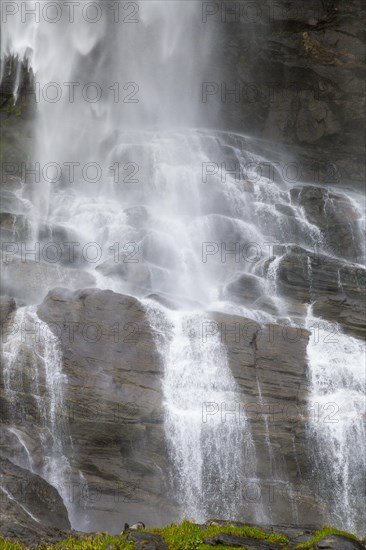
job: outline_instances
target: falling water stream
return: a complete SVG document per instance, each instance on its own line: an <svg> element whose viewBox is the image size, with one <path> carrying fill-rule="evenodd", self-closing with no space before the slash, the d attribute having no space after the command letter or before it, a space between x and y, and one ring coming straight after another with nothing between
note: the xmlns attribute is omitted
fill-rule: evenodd
<svg viewBox="0 0 366 550"><path fill-rule="evenodd" d="M35 134L36 152L34 161L43 167L51 163L49 172L23 189L19 200L32 206L32 230L41 244L57 239L79 243L74 263L63 257L52 272L51 280L37 286L35 302L41 302L50 288L73 282L77 270L90 275L88 284L135 296L143 302L156 335L164 367L163 392L166 436L172 464L171 482L182 503L181 514L202 521L211 516L237 518L239 508L230 495L221 495L213 490L218 481L226 487L236 478L256 479L256 455L249 422L238 423L213 415L202 421L202 403L238 403L239 390L229 367L225 346L218 337L203 341L201 328L211 310L232 313L261 322L284 320L309 327L314 320L311 313L292 318L284 298L276 294L276 280L281 254L273 261L262 281L263 295L272 300L276 308L271 312L251 303L239 303L225 289L243 273L254 275L254 262L239 260L232 244L261 243L261 261L272 259L266 243L296 243L310 251L321 242L321 232L291 200L289 184L278 171L275 178L247 170L245 179L228 172L224 177L214 166L230 161L246 167L266 163L272 158L271 144L246 136L215 130L220 114L216 104L202 104L201 82L216 80L221 69L212 57L214 29L202 23L201 2L152 0L130 3L130 8L115 22L116 12L100 3L101 18L92 25L77 10L72 24L61 1L62 17L52 25L42 18L38 24L29 17L26 24L16 24L11 17L2 36L2 51L27 59L35 74L40 92ZM338 504L334 511L344 527L357 531L357 503L352 500L362 459L353 449L365 443L362 425L362 354L360 341L340 333L338 343L330 350L321 338L317 345L309 344L308 355L312 392L310 404L326 399L341 403L339 424L317 423L309 428L319 465L328 472L324 480ZM4 376L6 392L22 392L16 381L21 375L23 360L34 362L32 386L33 397L38 400L38 380L42 373L48 396L48 419L44 435L44 463L36 470L55 486L62 485L62 475L67 476L69 458L64 453L55 411L61 400L66 382L57 342L28 350L19 335L6 342ZM110 268L116 249L138 260L124 264L123 276L115 279ZM96 243L101 252L96 264L77 253L89 243ZM37 315L31 304L18 310L15 322ZM270 512L258 504L255 514L258 521L271 521ZM57 102L44 97L61 90ZM162 306L165 299L175 304L174 310ZM16 284L5 273L5 287ZM33 470L31 451L27 450L28 465ZM290 217L283 214L285 207L293 212ZM32 10L38 2L26 1ZM69 83L75 83L71 100ZM269 435L265 441L271 455ZM160 304L150 298L158 295Z"/></svg>

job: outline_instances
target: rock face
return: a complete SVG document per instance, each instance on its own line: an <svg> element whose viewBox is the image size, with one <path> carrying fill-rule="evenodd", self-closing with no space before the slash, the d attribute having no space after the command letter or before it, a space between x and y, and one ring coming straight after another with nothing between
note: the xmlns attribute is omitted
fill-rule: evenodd
<svg viewBox="0 0 366 550"><path fill-rule="evenodd" d="M307 186L300 188L295 188L291 190L291 195L293 202L304 209L306 217L310 223L314 224L321 230L322 236L330 253L354 261L361 261L363 252L361 246L362 241L360 227L358 221L361 215L353 204L346 196L331 192L327 189L315 186Z"/></svg>
<svg viewBox="0 0 366 550"><path fill-rule="evenodd" d="M62 442L62 452L68 457L69 469L64 477L58 479L58 485L74 522L83 523L82 513L87 512L92 527L119 533L121 521L132 522L141 517L149 524L167 523L177 517L173 497L169 492L169 465L163 425L163 411L161 387L162 368L154 334L142 305L137 299L109 291L90 289L76 292L64 289L54 289L38 308L39 321L46 323L59 338L62 355L63 399L58 405L55 427ZM227 346L229 365L238 384L240 403L246 410L256 452L259 497L251 498L252 480L243 480L240 512L246 517L252 517L252 504L257 505L260 497L264 509L270 510L273 521L282 522L296 513L299 523L320 522L323 515L323 509L312 483L311 466L306 448L307 398L308 391L306 353L309 334L306 330L273 325L261 326L249 319L215 312L211 317ZM31 452L33 467L40 472L45 471L39 434L44 433L44 412L37 410L37 403L30 389L33 364L30 360L26 365L18 392L10 400L10 394L2 389L2 400L6 405L2 413L3 426L2 433L9 459L15 451L20 460L27 464L24 443ZM15 400L22 398L23 414L14 417ZM38 387L40 392L47 392L46 378L38 374ZM232 326L237 326L238 338L229 332Z"/></svg>
<svg viewBox="0 0 366 550"><path fill-rule="evenodd" d="M293 515L295 510L300 524L315 523L321 522L324 512L324 507L321 503L312 479L312 468L307 450L306 428L309 421L307 402L308 388L306 349L310 334L307 330L271 324L262 326L252 320L216 312L212 317L227 348L229 364L239 388L241 403L249 421L256 451L258 476L260 480L260 497L265 507L270 507L273 521L278 523Z"/></svg>
<svg viewBox="0 0 366 550"><path fill-rule="evenodd" d="M95 279L93 275L81 270L62 267L54 263L41 260L37 252L29 257L25 260L25 256L13 255L13 250L12 245L6 245L9 246L6 253L1 255L2 287L3 292L21 299L27 303L36 303L42 300L43 296L55 286L55 279L73 289L95 286Z"/></svg>
<svg viewBox="0 0 366 550"><path fill-rule="evenodd" d="M75 292L58 289L51 291L38 309L38 317L60 335L63 360L63 371L67 378L64 388L64 402L61 413L68 429L65 443L72 470L70 480L75 483L75 493L88 511L93 528L117 530L121 520L132 522L142 516L151 523L167 522L173 515L173 510L169 509L166 482L167 469L164 435L162 424L161 369L159 357L144 309L139 301L131 297L93 289ZM25 425L25 430L31 440L35 434ZM83 471L83 481L80 481L79 470Z"/></svg>
<svg viewBox="0 0 366 550"><path fill-rule="evenodd" d="M340 185L360 187L364 172L364 135L363 130L365 109L362 79L365 72L365 52L362 36L362 20L366 10L361 0L352 0L346 3L339 1L328 3L318 0L311 0L302 6L281 0L272 5L262 0L256 2L255 9L234 1L225 1L225 7L207 18L207 24L220 25L223 35L221 48L227 69L224 84L227 90L237 89L237 96L229 93L221 106L226 128L235 128L248 134L271 139L279 144L291 145L293 151L299 154L298 160L303 168L304 181L314 181L314 170L319 183L336 187Z"/></svg>
<svg viewBox="0 0 366 550"><path fill-rule="evenodd" d="M0 297L0 325L2 325L7 322L8 319L10 315L16 308L16 303L15 299L4 295Z"/></svg>
<svg viewBox="0 0 366 550"><path fill-rule="evenodd" d="M317 550L361 550L365 548L365 544L358 541L353 540L343 536L337 535L329 535L317 542L314 546Z"/></svg>
<svg viewBox="0 0 366 550"><path fill-rule="evenodd" d="M365 333L366 310L364 296L365 298L366 270L358 264L347 263L340 259L312 252L300 247L288 246L285 254L280 258L275 276L278 292L287 300L289 311L295 314L304 313L304 305L313 303L313 313L318 316L333 323L337 323L349 334L356 337L362 337ZM256 264L255 272L266 276L274 258Z"/></svg>
<svg viewBox="0 0 366 550"><path fill-rule="evenodd" d="M1 535L7 538L14 538L18 540L26 540L29 545L49 540L60 540L65 537L65 532L70 530L70 523L68 519L67 511L57 490L40 477L24 469L17 466L8 460L0 457L0 474L1 478L0 491L0 513Z"/></svg>

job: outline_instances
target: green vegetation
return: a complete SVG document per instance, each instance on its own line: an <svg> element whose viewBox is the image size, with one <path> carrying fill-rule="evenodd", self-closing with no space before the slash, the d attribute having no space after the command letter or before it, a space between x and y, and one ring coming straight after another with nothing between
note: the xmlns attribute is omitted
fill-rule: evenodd
<svg viewBox="0 0 366 550"><path fill-rule="evenodd" d="M353 540L359 540L356 536L350 533L333 528L328 526L324 526L323 528L319 530L314 533L314 537L307 542L296 546L297 549L306 549L311 550L314 548L314 544L323 538L329 535L340 535L349 538Z"/></svg>
<svg viewBox="0 0 366 550"><path fill-rule="evenodd" d="M242 527L211 525L204 529L188 521L184 521L179 525L173 524L161 529L152 529L150 531L161 535L168 544L170 548L174 548L174 550L205 550L213 547L203 544L204 540L220 533L242 536L274 542L286 544L288 540L284 535L278 534L269 534L257 528L246 526ZM221 548L231 548L223 546Z"/></svg>
<svg viewBox="0 0 366 550"><path fill-rule="evenodd" d="M204 528L188 521L183 521L180 525L172 524L163 528L147 529L143 531L160 535L167 543L171 550L210 550L212 546L204 544L204 540L221 533L246 537L253 539L262 540L283 545L283 550L287 550L289 541L285 535L277 533L268 533L256 527L244 526L239 527L230 525L223 526L217 525L209 525ZM115 536L104 533L99 533L94 535L86 535L80 538L71 537L61 542L50 545L39 545L38 550L134 550L134 543L127 541L127 535ZM354 535L325 525L321 530L316 531L313 538L305 543L297 545L295 549L313 549L316 542L329 535L334 534L343 536L355 540L359 540ZM0 538L0 550L28 550L27 546ZM219 545L224 550L235 550L232 546Z"/></svg>
<svg viewBox="0 0 366 550"><path fill-rule="evenodd" d="M203 543L205 539L216 535L220 533L242 536L285 544L289 541L283 534L269 534L257 528L248 526L240 527L230 526L210 525L205 529L188 521L184 521L179 525L173 524L163 528L149 529L145 530L149 532L161 535L164 540L168 543L169 548L176 550L208 550L213 547ZM134 543L126 541L126 534L116 537L106 534L100 534L79 539L75 538L71 538L53 545L39 545L39 550L134 550ZM26 547L0 539L0 546L1 550L26 550ZM231 550L232 547L222 545L222 549Z"/></svg>

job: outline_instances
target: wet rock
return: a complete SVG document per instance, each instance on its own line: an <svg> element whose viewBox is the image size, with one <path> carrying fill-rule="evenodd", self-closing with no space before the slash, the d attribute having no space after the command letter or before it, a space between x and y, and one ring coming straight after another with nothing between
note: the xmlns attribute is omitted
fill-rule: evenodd
<svg viewBox="0 0 366 550"><path fill-rule="evenodd" d="M279 314L278 308L275 302L271 297L266 295L267 296L262 296L257 299L253 304L253 309L258 309L265 312L275 316Z"/></svg>
<svg viewBox="0 0 366 550"><path fill-rule="evenodd" d="M7 212L17 216L28 215L31 213L32 206L29 200L19 198L12 190L5 190L7 189L1 191L1 208L2 212L7 213ZM10 180L6 187L11 187L18 184ZM3 188L7 185L3 184Z"/></svg>
<svg viewBox="0 0 366 550"><path fill-rule="evenodd" d="M1 259L2 263L1 269L2 275L2 290L10 296L22 299L27 303L36 303L41 301L48 291L58 285L63 285L71 289L90 287L95 286L95 278L89 273L82 271L61 266L51 262L42 261L36 258L41 256L41 247L38 252L29 252L26 258L24 253L22 258L13 253L18 251L18 244L11 244L2 255Z"/></svg>
<svg viewBox="0 0 366 550"><path fill-rule="evenodd" d="M151 286L151 275L149 267L143 263L142 264L141 258L132 259L128 254L121 254L118 259L113 258L106 261L96 267L96 270L104 276L120 279L134 286L145 289L149 289Z"/></svg>
<svg viewBox="0 0 366 550"><path fill-rule="evenodd" d="M339 535L329 535L314 544L314 548L317 550L360 550L365 549L365 544L355 540Z"/></svg>
<svg viewBox="0 0 366 550"><path fill-rule="evenodd" d="M144 517L151 525L174 518L174 508L170 503L166 485L165 473L168 469L166 444L164 435L161 380L162 374L161 360L155 342L155 336L151 328L143 305L133 297L95 289L73 292L63 289L56 289L50 292L38 309L38 316L52 327L64 327L60 333L63 358L63 370L69 381L64 389L65 394L66 410L70 410L69 431L74 450L68 449L75 477L80 468L88 484L101 493L97 502L86 503L88 514L96 527L115 531L121 516L130 524L138 517ZM71 337L69 329L72 325L74 333Z"/></svg>
<svg viewBox="0 0 366 550"><path fill-rule="evenodd" d="M263 294L264 288L263 280L261 278L251 274L242 274L234 278L232 282L228 283L223 291L223 297L226 298L234 299L240 303L251 304Z"/></svg>
<svg viewBox="0 0 366 550"><path fill-rule="evenodd" d="M0 457L1 488L8 498L13 501L24 511L29 514L30 518L44 526L57 528L64 531L70 529L70 523L68 517L67 511L60 496L55 488L50 485L42 478L24 469L17 466L7 459Z"/></svg>
<svg viewBox="0 0 366 550"><path fill-rule="evenodd" d="M0 536L19 542L21 541L29 545L34 545L42 543L47 544L54 543L66 538L69 534L70 524L65 506L57 490L49 484L42 478L35 474L14 464L5 458L0 458L0 474L1 478L0 493Z"/></svg>
<svg viewBox="0 0 366 550"><path fill-rule="evenodd" d="M87 263L86 258L83 257L82 250L77 233L69 228L60 225L41 223L38 232L38 238L41 242L41 247L47 247L47 245L51 244L51 251L50 255L52 258L52 252L55 256L55 251L52 251L53 244L59 258L59 263L63 265L67 265L73 268L81 267Z"/></svg>
<svg viewBox="0 0 366 550"><path fill-rule="evenodd" d="M0 531L0 536L18 543L22 542L28 545L51 544L65 539L70 533L44 526L34 519L15 501L10 498L0 487L0 518L1 522Z"/></svg>
<svg viewBox="0 0 366 550"><path fill-rule="evenodd" d="M139 229L145 226L145 224L149 221L150 215L149 209L146 206L140 205L125 209L124 212L126 216L126 222L131 225Z"/></svg>
<svg viewBox="0 0 366 550"><path fill-rule="evenodd" d="M364 300L366 284L366 270L361 266L357 264L346 263L341 260L323 255L313 254L301 249L289 249L288 253L281 258L276 275L276 285L279 292L286 299L289 311L297 315L301 304L314 304L314 313L329 321L340 323L349 334L361 337L364 333L364 317L365 313Z"/></svg>
<svg viewBox="0 0 366 550"><path fill-rule="evenodd" d="M330 252L339 256L350 260L357 261L362 255L362 240L358 221L361 215L349 198L338 193L332 192L328 189L322 187L312 186L302 187L299 193L297 190L292 190L292 196L296 201L298 205L302 207L309 222L317 226L321 231Z"/></svg>
<svg viewBox="0 0 366 550"><path fill-rule="evenodd" d="M292 327L287 325L269 324L261 325L253 320L242 317L220 313L212 313L212 320L216 323L213 327L219 334L227 349L229 366L239 387L240 410L244 410L249 423L256 451L257 462L256 469L260 494L266 504L269 500L268 488L266 484L275 479L272 496L276 505L271 511L273 521L279 523L287 521L289 517L293 517L293 511L295 506L299 524L319 524L325 516L325 506L319 501L312 475L312 463L308 451L307 432L309 383L308 379L307 348L310 332L303 328ZM255 521L255 515L251 516L251 502L246 501L244 515L250 521ZM242 486L248 486L247 480L243 479ZM291 491L295 491L296 497L291 498ZM238 501L239 512L241 503Z"/></svg>
<svg viewBox="0 0 366 550"><path fill-rule="evenodd" d="M226 101L223 113L225 129L233 129L269 139L279 144L290 144L292 148L304 154L303 159L310 174L301 181L314 181L314 162L322 167L321 183L329 181L327 165L334 163L341 174L340 183L361 189L364 171L364 123L365 101L362 92L362 77L365 67L360 14L365 14L362 2L358 0L345 4L327 4L318 0L312 0L302 7L279 0L270 16L263 1L258 4L259 17L251 19L246 13L240 18L233 16L225 22L221 48L227 88L234 89L234 83L240 83L243 91L241 101Z"/></svg>
<svg viewBox="0 0 366 550"><path fill-rule="evenodd" d="M305 143L314 143L322 137L338 133L340 130L341 125L339 120L331 110L328 104L324 101L315 100L311 93L304 93L301 98L301 102L295 125L296 129L296 134L299 141Z"/></svg>
<svg viewBox="0 0 366 550"><path fill-rule="evenodd" d="M31 227L29 222L26 216L18 214L14 214L5 212L0 212L0 222L1 240L6 242L7 241L26 241L31 234Z"/></svg>
<svg viewBox="0 0 366 550"><path fill-rule="evenodd" d="M336 258L307 251L299 247L287 247L288 252L281 258L276 275L276 282L281 294L289 298L293 298L300 301L309 303L318 297L332 295L342 295L356 300L361 298L365 290L366 270L359 265L348 263ZM268 271L269 263L263 268Z"/></svg>
<svg viewBox="0 0 366 550"><path fill-rule="evenodd" d="M0 296L0 325L7 322L8 319L10 315L16 308L16 303L14 298L7 296Z"/></svg>
<svg viewBox="0 0 366 550"><path fill-rule="evenodd" d="M343 330L348 334L355 337L363 338L366 334L366 308L365 301L361 299L360 301L352 300L342 296L328 296L317 299L313 304L313 311L314 315L334 322L340 324Z"/></svg>
<svg viewBox="0 0 366 550"><path fill-rule="evenodd" d="M220 533L211 538L207 538L204 542L210 546L228 546L236 548L245 548L249 550L277 550L283 547L279 544L270 543L265 541L259 540L254 540L250 538L235 535L231 535L223 533Z"/></svg>
<svg viewBox="0 0 366 550"><path fill-rule="evenodd" d="M160 535L150 533L146 532L131 532L128 536L128 540L135 543L135 550L168 550L169 548L167 544Z"/></svg>

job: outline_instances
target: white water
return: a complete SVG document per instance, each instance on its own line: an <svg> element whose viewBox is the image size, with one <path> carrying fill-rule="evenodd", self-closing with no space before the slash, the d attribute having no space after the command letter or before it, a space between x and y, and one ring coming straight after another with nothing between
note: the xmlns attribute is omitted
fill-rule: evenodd
<svg viewBox="0 0 366 550"><path fill-rule="evenodd" d="M70 481L71 467L64 448L68 437L62 420L65 416L63 393L68 380L62 369L62 356L58 340L45 323L39 319L34 306L18 308L2 347L4 388L12 404L21 407L20 428L8 428L9 433L15 435L26 452L26 462L20 457L15 459L19 466L29 468L32 472L42 476L60 492L72 521L74 511L67 497L67 485ZM41 449L28 450L26 439L31 435L23 432L26 418L32 411L35 418L38 440L36 444Z"/></svg>
<svg viewBox="0 0 366 550"><path fill-rule="evenodd" d="M243 273L251 273L256 263L241 253L248 243L258 244L262 261L270 256L267 243L295 242L308 248L323 246L319 229L307 221L304 212L293 205L294 217L284 216L274 205L290 206L289 185L277 171L275 181L248 169L245 181L215 169L225 162L230 170L236 162L243 168L269 162L272 147L246 137L202 128L214 128L219 114L214 103L203 105L201 99L201 82L218 80L220 69L210 55L215 38L212 27L202 24L200 2L149 1L138 3L137 23L113 23L113 12L102 10L102 19L93 25L84 20L77 9L74 23L67 22L67 9L58 23L19 22L19 17L10 17L2 37L2 50L27 58L34 70L41 92L36 129L37 161L42 167L52 161L62 167L62 178L53 184L41 177L40 183L28 186L33 215L33 230L42 244L61 231L64 240L79 242L78 252L89 242L97 243L102 252L97 264L80 259L69 266L93 273L99 286L139 297L148 308L152 326L160 332L165 373L163 384L166 435L172 459L172 483L183 514L201 521L210 515L235 518L245 513L231 497L222 491L208 499L211 486L240 484L243 477L256 480L256 458L248 422L222 421L221 414L212 415L206 423L202 422L202 403L238 403L238 390L230 370L224 346L215 337L205 342L197 335L206 310L224 311L264 321L276 321L276 317L249 303L238 304L224 293L226 285ZM344 403L358 395L351 415L342 415L337 429L320 424L311 428L319 445L319 454L331 457L326 496L336 481L339 501L352 503L352 474L358 466L348 450L360 442L359 390L348 362L331 397ZM64 455L55 407L61 404L63 380L61 358L56 344L44 345L40 351L41 363L31 350L27 367L33 374L32 385L35 399L39 401L39 377L44 376L49 398L47 409L47 435L43 438L44 460L38 471L53 484L62 483L68 469L68 457ZM357 341L342 335L333 360L326 349L308 347L312 388L312 403L328 395L319 385L320 369L327 389L336 356L348 359L348 347L359 350ZM4 378L7 392L15 391L14 380L22 375L25 345L16 338L8 342ZM117 242L122 253L134 253L134 261L125 264L122 277L105 276L94 268L111 258ZM280 257L270 264L263 294L273 298ZM80 91L90 82L96 82L102 89L101 101L87 102ZM82 178L82 166L96 162L102 176L94 184ZM151 305L150 294L158 294L178 305L177 313ZM46 101L42 94L49 82L56 82L63 92L58 102ZM353 513L335 509L335 513L346 527L355 528ZM64 83L77 81L75 102L70 102ZM274 297L279 317L288 316L284 299ZM78 162L73 183L64 163ZM204 162L214 165L216 174L203 178ZM38 301L44 298L44 283L39 279ZM265 513L259 505L255 517L263 520ZM60 262L58 278L63 281L64 263ZM119 182L110 166L119 166ZM16 315L36 315L22 308ZM120 95L118 102L115 95L117 82ZM32 9L38 3L30 1L26 3Z"/></svg>
<svg viewBox="0 0 366 550"><path fill-rule="evenodd" d="M329 520L337 517L337 522L352 532L359 532L366 509L363 491L366 466L366 456L363 451L366 447L365 412L365 394L366 376L365 367L366 347L362 341L343 334L341 330L334 331L334 324L313 317L310 305L305 326L313 333L308 348L312 391L310 401L313 421L309 427L311 441L314 446L315 468L314 474L318 477L320 497L326 493L330 503Z"/></svg>
<svg viewBox="0 0 366 550"><path fill-rule="evenodd" d="M152 304L147 307L152 326L158 333L158 341L165 368L163 387L164 404L166 412L165 429L173 462L172 483L181 506L181 517L204 521L210 517L236 517L243 506L240 496L240 487L244 479L255 480L256 470L255 448L246 418L238 408L240 398L235 380L228 366L225 346L221 343L219 334L207 336L204 328L209 322L202 312L169 312ZM261 501L254 508L254 516L257 521L263 521L265 517Z"/></svg>

